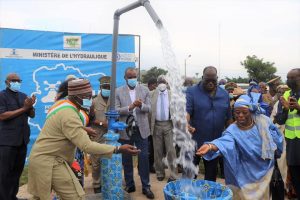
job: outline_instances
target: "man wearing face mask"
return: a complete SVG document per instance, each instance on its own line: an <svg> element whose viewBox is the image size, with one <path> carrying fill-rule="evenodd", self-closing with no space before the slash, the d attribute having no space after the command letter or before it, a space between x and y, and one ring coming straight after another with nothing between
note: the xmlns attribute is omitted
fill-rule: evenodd
<svg viewBox="0 0 300 200"><path fill-rule="evenodd" d="M186 95L187 102L186 105L188 128L189 132L192 134L192 138L196 141L198 148L206 142L216 139L220 137L225 127L229 125L232 121L232 115L230 105L230 101L228 93L223 89L217 86L217 70L214 66L209 66L204 68L203 72L202 81L198 84L189 88L188 89ZM208 161L203 159L205 170L205 180L216 181L217 171L218 158ZM197 165L199 164L201 157L195 155L194 160L194 164Z"/></svg>
<svg viewBox="0 0 300 200"><path fill-rule="evenodd" d="M120 121L126 122L129 115L134 115L134 120L132 124L132 134L130 137L123 131L120 132L120 142L123 144L135 144L137 148L141 150L141 152L138 156L138 169L142 184L142 191L145 196L150 199L154 199L154 195L150 188L149 171L148 146L148 136L150 135L149 120L148 116L151 108L150 98L150 94L148 88L144 86L137 83L137 72L135 68L130 67L125 70L124 77L126 81L126 85L117 88L116 93L116 102L115 106L120 115ZM132 156L128 155L123 155L122 160L124 168L124 174L126 185L125 189L128 193L135 192L136 189L133 177L133 169Z"/></svg>
<svg viewBox="0 0 300 200"><path fill-rule="evenodd" d="M111 157L113 153L128 153L134 155L140 152L130 145L124 145L117 147L105 144L101 144L91 141L84 128L84 125L88 119L81 116L79 110L84 109L89 110L91 105L92 89L89 81L84 79L78 79L68 82L68 98L63 100L58 101L50 108L44 125L33 147L29 158L28 179L28 192L33 195L34 200L47 200L51 198L51 192L53 189L61 199L79 200L84 199L84 191L75 175L70 167L74 159L74 155L76 146L86 153L102 155L104 157Z"/></svg>
<svg viewBox="0 0 300 200"><path fill-rule="evenodd" d="M295 188L298 197L299 199L300 193L300 68L296 68L289 71L287 75L287 85L291 90L285 92L283 96L284 97L280 97L280 102L283 108L283 112L277 113L276 118L278 124L285 124L285 137L287 146L286 147L286 151L287 163L291 177L293 185Z"/></svg>
<svg viewBox="0 0 300 200"><path fill-rule="evenodd" d="M105 143L105 139L103 136L106 132L107 134L108 128L107 130L108 124L107 119L105 115L109 108L110 86L110 76L104 76L99 79L100 85L100 92L97 96L97 97L93 99L93 101L90 114L91 120L91 127L96 130L97 134L95 137L91 137L91 140L100 143ZM92 167L92 171L93 183L94 193L100 193L101 191L101 183L100 170L101 172L100 166L101 168L100 159L100 155L96 155L92 154L91 157Z"/></svg>
<svg viewBox="0 0 300 200"><path fill-rule="evenodd" d="M27 147L29 140L30 132L30 128L28 124L28 117L34 118L35 112L33 106L36 100L35 96L29 97L20 91L21 87L21 80L18 74L12 73L7 76L5 81L7 88L0 92L0 199L11 200L17 200L16 196L19 188L19 179L23 170L26 157Z"/></svg>
<svg viewBox="0 0 300 200"><path fill-rule="evenodd" d="M158 181L163 181L165 177L165 172L163 160L166 151L166 157L169 165L170 171L170 177L168 180L168 182L175 180L177 175L176 171L176 167L173 163L176 158L176 153L175 148L173 144L173 124L171 120L171 111L169 106L170 102L170 96L171 98L170 92L167 88L167 83L164 76L160 75L157 79L158 86L155 90L150 93L151 103L151 127L150 129L153 136L154 154L155 162L155 166L157 178Z"/></svg>

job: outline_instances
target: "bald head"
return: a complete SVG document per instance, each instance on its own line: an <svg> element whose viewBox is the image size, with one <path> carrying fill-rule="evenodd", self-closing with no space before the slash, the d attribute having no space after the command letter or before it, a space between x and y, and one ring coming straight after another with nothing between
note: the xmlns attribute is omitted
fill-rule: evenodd
<svg viewBox="0 0 300 200"><path fill-rule="evenodd" d="M22 81L17 73L11 73L7 75L5 82L7 86L8 87L9 87L11 82L19 82L20 83Z"/></svg>
<svg viewBox="0 0 300 200"><path fill-rule="evenodd" d="M215 90L217 86L217 78L218 80L217 74L217 70L216 68L212 66L207 66L209 67L205 67L203 71L202 82L203 86L206 91L210 92Z"/></svg>
<svg viewBox="0 0 300 200"><path fill-rule="evenodd" d="M297 68L290 70L287 75L287 83L288 87L292 89L293 91L298 92L300 91L300 68Z"/></svg>
<svg viewBox="0 0 300 200"><path fill-rule="evenodd" d="M16 79L20 80L20 78L18 74L16 73L11 73L7 75L6 80L10 81Z"/></svg>

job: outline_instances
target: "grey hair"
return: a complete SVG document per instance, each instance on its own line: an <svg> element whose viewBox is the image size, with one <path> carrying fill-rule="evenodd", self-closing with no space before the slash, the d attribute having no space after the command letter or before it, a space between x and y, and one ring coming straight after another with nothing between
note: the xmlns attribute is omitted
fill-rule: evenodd
<svg viewBox="0 0 300 200"><path fill-rule="evenodd" d="M157 83L163 82L167 82L166 79L165 75L159 75L157 79Z"/></svg>
<svg viewBox="0 0 300 200"><path fill-rule="evenodd" d="M126 76L128 71L134 71L132 70L136 71L138 70L134 67L129 67L125 69L124 77L125 76Z"/></svg>

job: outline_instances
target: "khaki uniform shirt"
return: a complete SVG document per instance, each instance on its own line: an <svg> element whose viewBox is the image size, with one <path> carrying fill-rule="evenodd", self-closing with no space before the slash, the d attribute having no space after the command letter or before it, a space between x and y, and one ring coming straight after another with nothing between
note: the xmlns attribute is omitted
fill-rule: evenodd
<svg viewBox="0 0 300 200"><path fill-rule="evenodd" d="M107 102L107 104L101 95L100 93L96 98L93 99L93 104L92 104L94 115L94 120L106 121L107 119L105 115L109 108L109 98ZM96 125L92 122L91 125L92 128L95 129L98 135L95 137L91 137L91 140L100 143L104 143L105 140L104 140L103 136L106 132L107 134L107 128L102 127L104 126Z"/></svg>
<svg viewBox="0 0 300 200"><path fill-rule="evenodd" d="M77 145L82 151L93 154L99 154L105 156L111 157L114 147L106 144L99 144L90 140L86 132L83 128L83 126L78 114L73 109L63 109L58 112L46 120L45 124L32 149L29 159L28 186L28 190L32 195L40 197L42 199L50 199L50 195L52 187L52 170L55 163L63 161L68 169L71 170L69 166L74 161L75 149ZM83 190L74 176L72 176L73 181L80 196L84 194Z"/></svg>

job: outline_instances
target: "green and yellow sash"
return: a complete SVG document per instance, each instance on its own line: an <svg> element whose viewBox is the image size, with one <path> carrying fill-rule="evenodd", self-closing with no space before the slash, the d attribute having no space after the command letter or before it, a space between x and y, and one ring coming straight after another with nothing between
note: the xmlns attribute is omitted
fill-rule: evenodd
<svg viewBox="0 0 300 200"><path fill-rule="evenodd" d="M50 108L46 117L46 120L61 110L66 109L71 109L75 111L79 116L83 124L83 126L87 126L87 125L89 122L89 118L85 111L83 110L78 110L75 104L74 104L70 101L66 99L65 99L57 101L51 108Z"/></svg>

